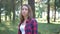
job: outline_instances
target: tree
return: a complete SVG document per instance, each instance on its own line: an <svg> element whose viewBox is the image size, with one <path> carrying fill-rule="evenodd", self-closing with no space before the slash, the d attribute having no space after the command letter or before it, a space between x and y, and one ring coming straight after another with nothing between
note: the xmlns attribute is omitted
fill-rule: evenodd
<svg viewBox="0 0 60 34"><path fill-rule="evenodd" d="M13 20L12 18L13 22L15 21L15 16L16 18L15 14L15 10L19 10L15 8L19 8L20 6L20 2L21 4L20 0L0 0L0 23L1 21L1 16L3 15L1 15L3 11L1 11L1 7L2 9L3 7L5 14L4 18L5 16L5 21L7 21L7 15L9 18L11 22L11 20L12 16L11 18L11 13L13 13ZM17 3L15 2L18 1Z"/></svg>
<svg viewBox="0 0 60 34"><path fill-rule="evenodd" d="M5 21L7 21L7 16L9 16L11 22L11 13L12 5L11 7L12 3L11 0L5 0L3 4L5 9Z"/></svg>
<svg viewBox="0 0 60 34"><path fill-rule="evenodd" d="M33 18L35 18L35 0L28 0L28 4L31 6L33 13Z"/></svg>
<svg viewBox="0 0 60 34"><path fill-rule="evenodd" d="M57 8L60 8L60 0L56 0L56 4Z"/></svg>
<svg viewBox="0 0 60 34"><path fill-rule="evenodd" d="M50 6L52 8L52 14L55 14L52 17L54 19L54 23L56 21L56 0L53 0L50 2ZM54 16L54 18L53 17ZM55 11L54 10L55 10ZM53 13L54 12L54 13Z"/></svg>
<svg viewBox="0 0 60 34"><path fill-rule="evenodd" d="M16 0L12 0L12 5L13 9L12 7L13 15L13 23L15 23L15 6Z"/></svg>
<svg viewBox="0 0 60 34"><path fill-rule="evenodd" d="M40 7L40 3L41 4L39 0L38 4L39 4L38 8L39 7L38 18L40 16L41 19L42 17L42 15L43 7Z"/></svg>
<svg viewBox="0 0 60 34"><path fill-rule="evenodd" d="M0 24L1 22L1 0L0 2Z"/></svg>
<svg viewBox="0 0 60 34"><path fill-rule="evenodd" d="M0 24L1 22L1 14L2 10L1 12L2 4L2 0L0 0Z"/></svg>
<svg viewBox="0 0 60 34"><path fill-rule="evenodd" d="M49 24L50 22L50 5L49 1L51 0L49 0L47 1L48 5L47 9L48 7L47 11L48 9L47 14L47 20Z"/></svg>
<svg viewBox="0 0 60 34"><path fill-rule="evenodd" d="M50 7L52 11L52 16L53 14L52 19L54 19L54 14L53 16L54 12L54 7L55 9L54 4L54 0L50 0L51 2L50 3Z"/></svg>
<svg viewBox="0 0 60 34"><path fill-rule="evenodd" d="M55 6L54 4L55 9L54 16L54 23L56 20L56 0L55 1Z"/></svg>

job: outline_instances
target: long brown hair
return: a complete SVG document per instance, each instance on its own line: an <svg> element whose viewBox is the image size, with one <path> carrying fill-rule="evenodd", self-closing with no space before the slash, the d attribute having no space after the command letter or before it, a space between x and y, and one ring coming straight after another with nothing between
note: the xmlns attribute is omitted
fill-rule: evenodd
<svg viewBox="0 0 60 34"><path fill-rule="evenodd" d="M33 18L33 14L32 11L31 6L27 4L23 4L21 8L22 10L23 5L24 6L28 7L28 18L26 19L32 19ZM21 10L20 14L20 21L23 22L24 21L24 17L23 17L21 12L22 12Z"/></svg>

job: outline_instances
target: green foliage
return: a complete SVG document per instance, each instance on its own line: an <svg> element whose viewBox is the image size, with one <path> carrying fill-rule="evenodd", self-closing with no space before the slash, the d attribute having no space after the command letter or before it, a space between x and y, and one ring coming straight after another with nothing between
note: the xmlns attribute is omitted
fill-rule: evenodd
<svg viewBox="0 0 60 34"><path fill-rule="evenodd" d="M56 5L59 9L60 5L60 0L56 0Z"/></svg>

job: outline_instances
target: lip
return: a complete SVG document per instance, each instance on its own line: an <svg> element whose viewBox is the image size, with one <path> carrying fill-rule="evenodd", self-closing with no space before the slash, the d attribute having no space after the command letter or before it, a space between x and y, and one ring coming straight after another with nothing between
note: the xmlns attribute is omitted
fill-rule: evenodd
<svg viewBox="0 0 60 34"><path fill-rule="evenodd" d="M22 15L25 15L25 13L22 13Z"/></svg>
<svg viewBox="0 0 60 34"><path fill-rule="evenodd" d="M24 14L25 14L25 12L21 13Z"/></svg>

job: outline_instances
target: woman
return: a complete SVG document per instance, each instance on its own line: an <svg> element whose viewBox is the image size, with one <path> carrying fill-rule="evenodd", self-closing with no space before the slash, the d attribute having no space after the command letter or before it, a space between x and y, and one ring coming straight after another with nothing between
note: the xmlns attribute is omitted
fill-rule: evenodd
<svg viewBox="0 0 60 34"><path fill-rule="evenodd" d="M22 10L20 14L21 15L20 19L20 23L18 27L18 34L38 34L38 29L37 25L38 27L37 22L33 17L32 10L30 6L26 4L24 4L23 6L22 4L22 9L20 10Z"/></svg>

